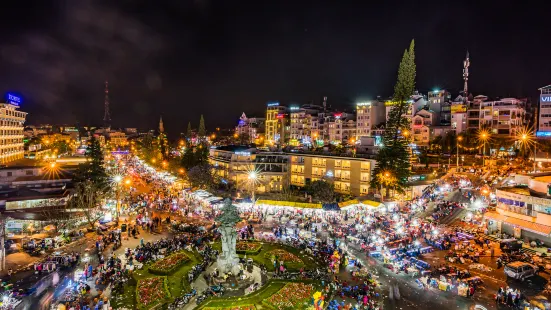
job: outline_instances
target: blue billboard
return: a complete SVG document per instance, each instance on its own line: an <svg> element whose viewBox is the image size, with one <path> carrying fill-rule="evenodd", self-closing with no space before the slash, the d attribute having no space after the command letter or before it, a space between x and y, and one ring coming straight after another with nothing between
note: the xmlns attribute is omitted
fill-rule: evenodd
<svg viewBox="0 0 551 310"><path fill-rule="evenodd" d="M543 103L551 103L551 94L541 94L540 97L540 102Z"/></svg>
<svg viewBox="0 0 551 310"><path fill-rule="evenodd" d="M11 93L7 93L6 96L6 103L8 103L14 105L19 106L21 102L21 97L17 95Z"/></svg>

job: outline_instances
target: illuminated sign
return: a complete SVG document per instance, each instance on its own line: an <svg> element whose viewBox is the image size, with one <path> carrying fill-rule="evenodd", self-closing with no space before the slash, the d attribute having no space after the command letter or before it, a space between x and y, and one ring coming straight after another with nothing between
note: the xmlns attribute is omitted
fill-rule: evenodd
<svg viewBox="0 0 551 310"><path fill-rule="evenodd" d="M290 107L291 112L292 111L296 111L300 109L300 107L299 107L293 106L295 107Z"/></svg>
<svg viewBox="0 0 551 310"><path fill-rule="evenodd" d="M274 106L279 106L279 102L268 102L267 106L269 107Z"/></svg>
<svg viewBox="0 0 551 310"><path fill-rule="evenodd" d="M336 119L340 119L342 117L342 113L335 113L334 116Z"/></svg>
<svg viewBox="0 0 551 310"><path fill-rule="evenodd" d="M13 94L8 93L6 96L7 103L19 106L21 102L21 97L17 96Z"/></svg>
<svg viewBox="0 0 551 310"><path fill-rule="evenodd" d="M540 102L551 103L551 94L541 94L540 97Z"/></svg>
<svg viewBox="0 0 551 310"><path fill-rule="evenodd" d="M356 106L370 106L371 104L371 102L361 102L356 104L358 105Z"/></svg>
<svg viewBox="0 0 551 310"><path fill-rule="evenodd" d="M453 104L455 105L451 105L451 112L452 114L459 113L466 113L467 109L467 106L462 104Z"/></svg>
<svg viewBox="0 0 551 310"><path fill-rule="evenodd" d="M281 119L282 119L286 116L283 114L278 114L276 117L276 118Z"/></svg>
<svg viewBox="0 0 551 310"><path fill-rule="evenodd" d="M241 156L249 156L252 154L249 152L235 152L236 155Z"/></svg>
<svg viewBox="0 0 551 310"><path fill-rule="evenodd" d="M537 137L551 137L551 132L539 131L537 131L536 134Z"/></svg>

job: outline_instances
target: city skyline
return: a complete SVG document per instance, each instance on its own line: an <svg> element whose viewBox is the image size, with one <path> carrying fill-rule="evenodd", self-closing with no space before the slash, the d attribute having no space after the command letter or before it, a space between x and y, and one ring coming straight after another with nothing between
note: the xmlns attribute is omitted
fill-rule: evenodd
<svg viewBox="0 0 551 310"><path fill-rule="evenodd" d="M148 4L103 4L82 2L47 8L44 3L26 14L20 14L28 9L12 5L7 10L23 18L14 26L10 17L3 21L14 27L12 32L3 34L1 67L8 73L0 83L5 91L17 91L24 99L21 109L29 113L28 123L79 123L83 125L102 125L105 80L109 80L112 123L114 127L155 128L161 114L170 135L183 132L189 120L196 128L200 114L204 114L208 129L234 126L242 112L262 117L267 101L280 101L283 105L293 101L302 104L327 96L329 104L341 108L353 108L355 102L391 96L399 60L405 46L413 37L416 41L418 65L417 89L424 94L435 88L446 89L456 95L462 88L462 62L468 49L471 59L469 88L474 95L483 94L492 97L529 97L536 103L537 88L550 84L544 73L549 72L543 49L528 49L522 44L544 34L543 19L537 18L544 10L532 11L529 6L517 5L512 2L488 3L478 7L467 4L403 4L397 12L391 4L351 6L320 3L314 7L302 4L290 6L284 3L262 5L243 2L237 5L222 5L217 2L200 1L193 4L167 4L154 7ZM514 16L523 23L499 23ZM37 18L38 11L47 13Z"/></svg>

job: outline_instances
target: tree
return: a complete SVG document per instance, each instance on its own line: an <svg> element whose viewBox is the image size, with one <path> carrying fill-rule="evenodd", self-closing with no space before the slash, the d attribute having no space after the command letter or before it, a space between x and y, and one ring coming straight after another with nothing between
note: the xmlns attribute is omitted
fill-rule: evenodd
<svg viewBox="0 0 551 310"><path fill-rule="evenodd" d="M89 142L86 154L90 159L88 162L80 165L74 175L73 180L77 183L86 181L90 181L98 185L105 185L107 181L107 174L105 170L104 163L104 155L98 140L93 136Z"/></svg>
<svg viewBox="0 0 551 310"><path fill-rule="evenodd" d="M183 167L187 170L191 169L194 165L195 167L195 158L194 149L192 146L188 146L187 148L186 146L184 153L182 157L181 163L182 167Z"/></svg>
<svg viewBox="0 0 551 310"><path fill-rule="evenodd" d="M96 184L89 180L76 184L76 191L69 201L68 204L70 208L82 213L87 223L90 227L93 230L97 221L104 215L104 213L101 207L101 201L106 196L107 188L104 186Z"/></svg>
<svg viewBox="0 0 551 310"><path fill-rule="evenodd" d="M185 137L187 141L191 141L193 133L192 130L191 124L192 123L188 122L187 129Z"/></svg>
<svg viewBox="0 0 551 310"><path fill-rule="evenodd" d="M55 152L58 154L63 154L68 153L72 150L71 149L68 143L64 140L58 140L51 144L51 148L58 151Z"/></svg>
<svg viewBox="0 0 551 310"><path fill-rule="evenodd" d="M137 146L140 154L143 159L148 162L153 158L155 158L156 154L156 141L151 133L147 133L147 134L139 138L137 142Z"/></svg>
<svg viewBox="0 0 551 310"><path fill-rule="evenodd" d="M198 135L200 139L204 139L206 136L206 130L205 126L204 119L203 115L201 115L198 130Z"/></svg>
<svg viewBox="0 0 551 310"><path fill-rule="evenodd" d="M192 186L204 189L211 189L215 187L216 183L215 177L213 173L212 174L212 169L210 165L207 164L197 165L188 170L187 176Z"/></svg>
<svg viewBox="0 0 551 310"><path fill-rule="evenodd" d="M319 201L323 203L332 203L335 201L334 184L325 180L317 180L310 183L306 188L306 192L311 195L314 200Z"/></svg>
<svg viewBox="0 0 551 310"><path fill-rule="evenodd" d="M201 142L195 149L195 161L196 165L208 164L209 148L208 144L205 142Z"/></svg>
<svg viewBox="0 0 551 310"><path fill-rule="evenodd" d="M75 212L71 212L69 203L61 204L57 206L50 207L44 208L40 213L46 220L49 225L53 225L55 228L55 232L56 234L63 230L70 229L74 226L77 218Z"/></svg>
<svg viewBox="0 0 551 310"><path fill-rule="evenodd" d="M408 149L408 143L402 132L410 128L410 119L402 116L408 111L410 105L409 100L413 93L415 85L415 77L416 73L414 47L414 42L412 39L409 49L406 49L403 55L402 60L399 66L397 82L394 89L393 104L389 112L382 141L383 145L380 149L377 155L377 164L373 172L372 186L379 188L383 185L387 187L387 195L389 187L393 187L398 192L403 193L405 189L408 178L411 172L410 167L410 153ZM393 184L389 184L388 180L394 180Z"/></svg>
<svg viewBox="0 0 551 310"><path fill-rule="evenodd" d="M158 147L158 151L161 156L161 157L163 160L167 160L169 157L169 148L167 138L165 134L161 132L157 138L158 142L157 141Z"/></svg>

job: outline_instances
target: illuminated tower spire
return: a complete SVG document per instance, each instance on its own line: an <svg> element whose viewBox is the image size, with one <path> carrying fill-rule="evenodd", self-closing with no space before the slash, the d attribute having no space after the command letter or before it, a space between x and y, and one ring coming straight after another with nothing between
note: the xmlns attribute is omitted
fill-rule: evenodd
<svg viewBox="0 0 551 310"><path fill-rule="evenodd" d="M104 116L103 121L104 119L104 124L105 128L110 128L111 124L111 120L109 104L109 95L108 82L106 79L105 84L105 91L104 110Z"/></svg>
<svg viewBox="0 0 551 310"><path fill-rule="evenodd" d="M159 131L161 134L164 133L164 126L162 118L162 116L160 117L159 126Z"/></svg>
<svg viewBox="0 0 551 310"><path fill-rule="evenodd" d="M463 94L465 99L465 101L468 96L468 84L469 68L470 64L469 53L467 50L466 58L463 63L463 73L464 85Z"/></svg>

